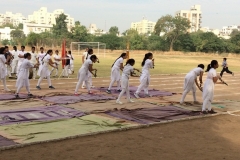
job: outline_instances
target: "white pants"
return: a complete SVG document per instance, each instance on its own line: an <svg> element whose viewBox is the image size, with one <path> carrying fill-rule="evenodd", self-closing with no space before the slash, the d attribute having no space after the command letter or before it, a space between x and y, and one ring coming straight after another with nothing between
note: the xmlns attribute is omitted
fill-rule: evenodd
<svg viewBox="0 0 240 160"><path fill-rule="evenodd" d="M6 77L1 79L3 83L4 89L7 90L8 90L6 83Z"/></svg>
<svg viewBox="0 0 240 160"><path fill-rule="evenodd" d="M62 74L62 76L67 77L69 76L68 71L68 70L70 66L68 65L66 66L64 66L63 76Z"/></svg>
<svg viewBox="0 0 240 160"><path fill-rule="evenodd" d="M198 101L196 99L196 88L195 81L195 77L192 78L188 79L189 78L185 78L184 89L184 93L183 91L182 97L180 101L180 103L183 103L186 96L190 91L191 90L193 94L193 96L194 102Z"/></svg>
<svg viewBox="0 0 240 160"><path fill-rule="evenodd" d="M36 79L37 72L37 68L32 68L33 74L33 79Z"/></svg>
<svg viewBox="0 0 240 160"><path fill-rule="evenodd" d="M12 69L11 73L16 73L17 72L18 60L13 59L12 63L11 64Z"/></svg>
<svg viewBox="0 0 240 160"><path fill-rule="evenodd" d="M88 77L87 82L90 87L93 86L92 81L92 74L89 70L88 72ZM85 85L85 81L83 81L82 86L83 88Z"/></svg>
<svg viewBox="0 0 240 160"><path fill-rule="evenodd" d="M50 75L46 77L47 79L48 85L51 86L52 86L51 82ZM38 81L37 86L40 86L41 81L45 78L41 76Z"/></svg>
<svg viewBox="0 0 240 160"><path fill-rule="evenodd" d="M6 65L7 71L8 78L9 77L11 77L11 73L12 69L10 65Z"/></svg>
<svg viewBox="0 0 240 160"><path fill-rule="evenodd" d="M85 77L88 75L84 73L79 73L79 75L78 82L76 86L75 93L77 93L81 84L84 82L85 82L86 87L89 93L90 90L90 87L88 81L88 77Z"/></svg>
<svg viewBox="0 0 240 160"><path fill-rule="evenodd" d="M139 94L143 89L144 91L145 92L143 93L148 94L149 78L150 80L149 76L142 76L144 77L140 77L140 85L139 85L137 90L136 93L137 94Z"/></svg>
<svg viewBox="0 0 240 160"><path fill-rule="evenodd" d="M119 95L117 101L120 101L121 97L124 95L125 91L127 95L127 100L130 101L130 97L129 84L129 79L125 77L126 78L122 78L121 81L121 86L122 90Z"/></svg>
<svg viewBox="0 0 240 160"><path fill-rule="evenodd" d="M59 75L58 74L58 69L59 64L55 64L55 65L57 68L52 68L51 73L51 74L55 71L54 77L55 76Z"/></svg>
<svg viewBox="0 0 240 160"><path fill-rule="evenodd" d="M111 73L111 80L110 84L108 88L108 90L111 90L112 87L116 80L117 84L117 90L120 90L120 81L121 77L120 73L120 69L116 68L112 68Z"/></svg>
<svg viewBox="0 0 240 160"><path fill-rule="evenodd" d="M207 79L204 84L203 89L203 96L202 94L203 100L202 111L205 111L206 109L207 107L209 112L212 108L211 104L213 100L214 94L214 84L212 79Z"/></svg>

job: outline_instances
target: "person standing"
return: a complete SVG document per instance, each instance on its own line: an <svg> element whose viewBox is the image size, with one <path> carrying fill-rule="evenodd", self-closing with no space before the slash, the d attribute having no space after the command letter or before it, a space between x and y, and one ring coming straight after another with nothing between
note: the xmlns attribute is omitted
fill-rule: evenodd
<svg viewBox="0 0 240 160"><path fill-rule="evenodd" d="M24 59L25 50L25 46L21 46L21 51L18 52L18 57L19 57L17 71L17 75L18 73L18 72L20 69L20 67Z"/></svg>
<svg viewBox="0 0 240 160"><path fill-rule="evenodd" d="M17 47L15 45L13 48L13 51L11 52L13 57L12 64L11 65L12 69L11 74L16 74L17 72L18 60L19 60Z"/></svg>
<svg viewBox="0 0 240 160"><path fill-rule="evenodd" d="M224 72L228 72L226 73L231 74L234 76L234 73L230 71L229 71L228 67L227 58L223 58L222 66L223 68L220 74L221 78L222 77Z"/></svg>
<svg viewBox="0 0 240 160"><path fill-rule="evenodd" d="M38 56L36 52L35 54L35 49L34 45L31 49L31 54L30 52L31 56L30 62L32 65L36 65L34 64L38 63ZM37 67L30 67L29 69L31 73L32 70L33 74L33 79L36 79L37 69ZM24 59L29 59L27 58L26 58Z"/></svg>
<svg viewBox="0 0 240 160"><path fill-rule="evenodd" d="M3 83L4 89L6 91L10 91L7 87L6 82L7 70L5 64L6 64L8 63L5 57L6 50L5 47L1 47L0 50L0 78Z"/></svg>
<svg viewBox="0 0 240 160"><path fill-rule="evenodd" d="M54 64L56 68L53 67L51 71L51 75L54 71L55 70L54 78L55 77L59 76L58 75L58 69L61 59L60 55L59 57L59 52L57 49L55 52L54 58L53 56L54 60Z"/></svg>
<svg viewBox="0 0 240 160"><path fill-rule="evenodd" d="M12 78L11 71L12 70L11 65L13 56L12 55L9 51L9 47L7 46L5 46L5 51L6 51L5 55L7 62L6 66L7 70L7 74L9 78Z"/></svg>
<svg viewBox="0 0 240 160"><path fill-rule="evenodd" d="M93 49L88 49L87 53L86 51L85 54L83 61L84 59L84 62L89 59L90 59L93 54ZM90 87L90 88L94 88L94 87L92 83L92 75L90 71L89 72L88 77L88 81L87 81ZM85 88L85 84L86 86L85 82L86 81L83 81L82 88Z"/></svg>
<svg viewBox="0 0 240 160"><path fill-rule="evenodd" d="M68 55L70 59L70 64L69 68L70 72L68 73L73 74L74 72L74 59L72 55L71 51L68 51Z"/></svg>

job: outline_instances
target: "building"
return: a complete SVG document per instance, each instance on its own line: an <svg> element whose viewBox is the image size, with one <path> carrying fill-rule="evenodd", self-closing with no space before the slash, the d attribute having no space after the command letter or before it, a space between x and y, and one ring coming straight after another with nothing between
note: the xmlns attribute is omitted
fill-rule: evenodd
<svg viewBox="0 0 240 160"><path fill-rule="evenodd" d="M107 33L105 32L107 31L101 30L103 29L98 29L96 25L97 24L90 24L88 29L88 33L98 36L100 36Z"/></svg>
<svg viewBox="0 0 240 160"><path fill-rule="evenodd" d="M23 26L23 31L25 35L27 35L32 32L35 33L39 34L40 33L50 31L53 26L52 24L44 24L28 23L24 23Z"/></svg>
<svg viewBox="0 0 240 160"><path fill-rule="evenodd" d="M220 36L220 32L221 33L219 29L211 29L208 27L203 27L199 29L204 32L211 32L218 36Z"/></svg>
<svg viewBox="0 0 240 160"><path fill-rule="evenodd" d="M224 36L228 36L233 32L231 31L236 30L240 31L240 26L235 25L232 25L228 26L223 26L221 31L221 35Z"/></svg>
<svg viewBox="0 0 240 160"><path fill-rule="evenodd" d="M152 34L150 33L154 32L154 27L155 29L156 22L149 21L143 17L143 19L139 22L132 22L131 25L131 29L133 29L137 30L139 34Z"/></svg>
<svg viewBox="0 0 240 160"><path fill-rule="evenodd" d="M16 30L14 29L10 29L10 27L6 27L4 28L0 28L0 40L11 40L11 34L10 34L12 30Z"/></svg>
<svg viewBox="0 0 240 160"><path fill-rule="evenodd" d="M48 12L46 7L41 7L38 11L34 11L33 14L28 16L28 22L32 23L48 25L55 25L56 23L56 19L59 15L63 13L67 16L66 20L68 29L70 31L72 27L76 26L75 25L74 18L70 17L70 15L69 14L65 14L63 9L58 9L53 11L53 13Z"/></svg>
<svg viewBox="0 0 240 160"><path fill-rule="evenodd" d="M175 15L178 16L184 17L188 19L190 22L191 28L187 31L190 32L195 32L199 30L201 28L202 18L201 6L199 5L195 5L191 7L190 10L181 10L176 12Z"/></svg>
<svg viewBox="0 0 240 160"><path fill-rule="evenodd" d="M18 26L20 23L24 23L27 22L27 18L24 17L21 13L17 13L15 14L11 12L7 12L4 14L0 14L0 25L7 24L5 23L10 23L14 25L14 26Z"/></svg>

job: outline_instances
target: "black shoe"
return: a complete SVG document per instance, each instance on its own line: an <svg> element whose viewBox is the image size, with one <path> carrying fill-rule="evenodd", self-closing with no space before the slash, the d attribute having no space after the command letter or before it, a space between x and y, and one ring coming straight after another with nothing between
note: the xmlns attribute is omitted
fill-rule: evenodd
<svg viewBox="0 0 240 160"><path fill-rule="evenodd" d="M36 86L37 89L40 90L41 90L41 87L40 86Z"/></svg>
<svg viewBox="0 0 240 160"><path fill-rule="evenodd" d="M120 88L119 90L116 91L121 92Z"/></svg>
<svg viewBox="0 0 240 160"><path fill-rule="evenodd" d="M15 98L20 98L18 94L17 95L16 93Z"/></svg>
<svg viewBox="0 0 240 160"><path fill-rule="evenodd" d="M49 89L56 89L52 86L49 86Z"/></svg>
<svg viewBox="0 0 240 160"><path fill-rule="evenodd" d="M30 93L29 92L28 97L32 97L34 96Z"/></svg>

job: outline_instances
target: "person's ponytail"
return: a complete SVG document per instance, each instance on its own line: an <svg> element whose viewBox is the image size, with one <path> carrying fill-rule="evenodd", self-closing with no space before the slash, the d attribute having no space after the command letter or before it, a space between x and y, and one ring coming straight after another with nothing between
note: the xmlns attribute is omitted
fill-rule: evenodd
<svg viewBox="0 0 240 160"><path fill-rule="evenodd" d="M117 58L114 62L111 67L112 68L117 60L122 57L122 59L125 55L126 57L126 53L122 53L120 56L120 57Z"/></svg>

